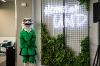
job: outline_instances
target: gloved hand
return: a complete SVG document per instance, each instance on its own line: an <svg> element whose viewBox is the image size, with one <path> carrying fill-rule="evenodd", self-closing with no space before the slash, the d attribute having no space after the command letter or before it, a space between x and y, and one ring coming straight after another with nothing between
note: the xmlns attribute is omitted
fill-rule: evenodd
<svg viewBox="0 0 100 66"><path fill-rule="evenodd" d="M20 53L22 53L22 49L21 47L19 54L19 55L23 55Z"/></svg>

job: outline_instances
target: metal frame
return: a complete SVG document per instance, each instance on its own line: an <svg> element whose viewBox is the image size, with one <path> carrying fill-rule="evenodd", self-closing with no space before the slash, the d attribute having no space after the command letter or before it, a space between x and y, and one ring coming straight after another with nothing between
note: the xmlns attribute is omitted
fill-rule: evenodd
<svg viewBox="0 0 100 66"><path fill-rule="evenodd" d="M63 16L63 29L64 39L64 43L63 43L65 48L66 44L65 37L65 11L64 9ZM63 0L63 8L65 5L65 0Z"/></svg>
<svg viewBox="0 0 100 66"><path fill-rule="evenodd" d="M65 37L66 36L66 33L65 32L67 32L65 31L65 12L63 13L63 26L64 26L63 28L63 34L64 34L64 44L66 46L66 42L67 40L65 40L67 38ZM43 12L42 12L42 9L43 7L42 7L42 2L43 2L43 0L41 0L41 23L42 23L42 16L43 14L42 14ZM89 38L89 11L88 11L88 38ZM66 0L63 0L63 6L65 6L65 2ZM64 10L65 11L65 10ZM90 43L90 42L89 42Z"/></svg>

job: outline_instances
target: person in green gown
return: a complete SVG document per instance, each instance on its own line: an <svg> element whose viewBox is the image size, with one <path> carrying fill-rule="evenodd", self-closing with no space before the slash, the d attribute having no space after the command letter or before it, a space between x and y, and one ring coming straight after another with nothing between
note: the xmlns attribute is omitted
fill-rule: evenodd
<svg viewBox="0 0 100 66"><path fill-rule="evenodd" d="M21 49L20 54L23 58L23 62L25 65L23 66L26 66L26 62L27 63L35 64L36 62L35 55L36 57L36 45L35 40L36 42L36 37L35 30L32 24L33 24L31 18L24 18L22 22L22 28L20 32L20 38L19 36L20 42L20 51Z"/></svg>

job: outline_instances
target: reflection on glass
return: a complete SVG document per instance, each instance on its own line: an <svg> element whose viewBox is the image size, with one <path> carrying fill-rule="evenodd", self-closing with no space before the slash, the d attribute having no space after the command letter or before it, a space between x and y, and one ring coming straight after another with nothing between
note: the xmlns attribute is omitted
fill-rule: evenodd
<svg viewBox="0 0 100 66"><path fill-rule="evenodd" d="M76 53L77 54L79 53L81 48L80 45L80 41L86 37L87 35L88 37L88 12L85 7L84 5L80 5L80 3L76 0L65 0L65 6L63 6L63 0L43 0L43 2L42 7L43 5L42 11L43 15L42 16L43 22L46 23L46 24L48 28L48 31L49 29L51 35L55 36L59 34L63 33L63 14L65 14L65 29L66 39L65 37L66 41L66 44L73 48L73 49Z"/></svg>

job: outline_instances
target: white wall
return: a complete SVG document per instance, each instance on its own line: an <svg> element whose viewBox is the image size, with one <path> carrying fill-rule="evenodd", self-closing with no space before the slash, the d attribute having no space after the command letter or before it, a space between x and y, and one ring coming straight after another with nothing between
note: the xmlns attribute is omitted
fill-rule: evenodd
<svg viewBox="0 0 100 66"><path fill-rule="evenodd" d="M15 28L16 30L15 25L15 3L14 2L16 1L13 0L12 1L8 1L5 3L0 3L0 37L15 37L16 33L16 31Z"/></svg>
<svg viewBox="0 0 100 66"><path fill-rule="evenodd" d="M90 35L89 33L90 37L90 59L91 65L89 66L92 66L94 57L95 55L98 43L98 23L93 23L93 3L98 2L98 0L90 0L90 16L89 14L90 19L89 17L90 27L89 26L90 30Z"/></svg>
<svg viewBox="0 0 100 66"><path fill-rule="evenodd" d="M31 17L32 15L32 3L31 5L32 1L30 0L16 0L16 8L15 6L16 10L16 15L17 27L16 26L17 30L16 40L17 39L16 41L17 43L16 47L17 45L16 52L17 50L16 63L17 61L16 66L23 66L22 59L22 58L19 54L20 50L19 45L19 34L21 27L21 23L23 18ZM27 3L27 7L22 7L21 4L23 2Z"/></svg>
<svg viewBox="0 0 100 66"><path fill-rule="evenodd" d="M41 60L40 62L41 56L41 0L34 0L34 20L36 23L35 24L37 35L37 42L36 40L38 54L39 58L39 61L37 62L37 66L41 66Z"/></svg>

